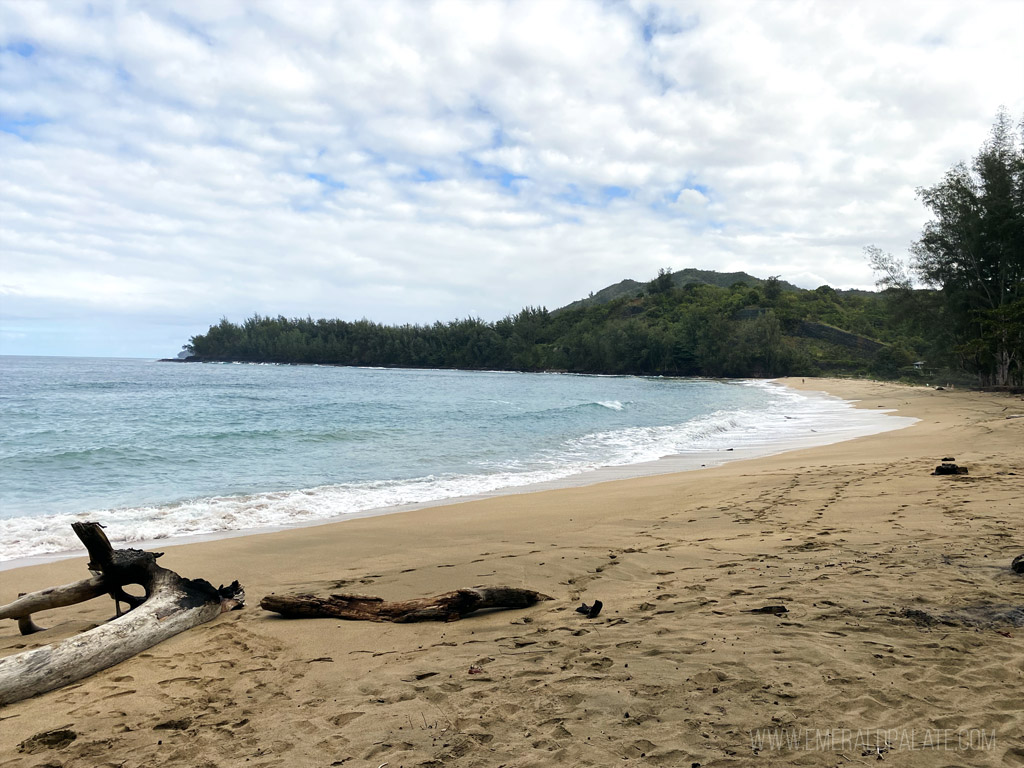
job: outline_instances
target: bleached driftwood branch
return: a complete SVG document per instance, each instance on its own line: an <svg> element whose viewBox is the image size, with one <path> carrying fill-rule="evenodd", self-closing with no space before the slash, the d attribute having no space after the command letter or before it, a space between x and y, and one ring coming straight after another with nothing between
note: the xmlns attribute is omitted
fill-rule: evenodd
<svg viewBox="0 0 1024 768"><path fill-rule="evenodd" d="M203 579L186 579L154 562L161 554L132 549L113 550L99 523L74 523L73 528L91 555L88 567L93 573L92 578L26 595L0 609L0 618L16 618L24 635L37 629L31 619L32 612L78 603L107 593L117 602L117 619L61 642L0 659L0 706L64 686L112 666L177 634L214 618L224 611L239 608L244 604L244 592L237 581L228 587L215 588ZM124 591L124 586L132 584L143 586L145 597L137 597ZM129 604L129 612L121 616L120 601Z"/></svg>
<svg viewBox="0 0 1024 768"><path fill-rule="evenodd" d="M0 608L0 619L12 618L18 620L20 632L25 635L44 630L32 621L31 614L45 610L77 604L107 593L102 576L94 576L70 584L46 589L19 597L16 601Z"/></svg>
<svg viewBox="0 0 1024 768"><path fill-rule="evenodd" d="M426 621L455 621L477 610L523 608L552 598L532 590L503 586L456 590L436 596L403 601L387 602L378 597L338 594L325 598L309 595L284 596L270 595L261 600L261 608L289 618L312 618L316 617L400 623Z"/></svg>

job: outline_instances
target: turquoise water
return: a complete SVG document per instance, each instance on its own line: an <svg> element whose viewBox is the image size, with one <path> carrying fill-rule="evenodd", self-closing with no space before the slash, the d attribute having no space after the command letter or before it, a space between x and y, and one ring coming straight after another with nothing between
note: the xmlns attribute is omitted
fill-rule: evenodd
<svg viewBox="0 0 1024 768"><path fill-rule="evenodd" d="M700 456L703 463L730 450L782 448L810 437L820 443L894 427L897 420L858 410L831 398L804 396L769 383L514 373L227 364L169 364L142 360L4 357L0 366L0 561L76 548L69 522L82 518L105 522L112 541L135 541L300 524L386 508L496 492L540 482L578 478L603 467L634 467L669 456Z"/></svg>

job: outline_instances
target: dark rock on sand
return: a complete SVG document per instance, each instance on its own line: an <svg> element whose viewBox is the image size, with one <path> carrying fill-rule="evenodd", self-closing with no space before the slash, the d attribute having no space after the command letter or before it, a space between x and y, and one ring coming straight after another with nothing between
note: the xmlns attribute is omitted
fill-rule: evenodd
<svg viewBox="0 0 1024 768"><path fill-rule="evenodd" d="M1011 564L1011 569L1016 573L1020 574L1024 574L1024 553L1014 558Z"/></svg>
<svg viewBox="0 0 1024 768"><path fill-rule="evenodd" d="M784 606L778 605L770 605L750 610L749 613L762 614L772 614L776 615L788 613L788 609Z"/></svg>
<svg viewBox="0 0 1024 768"><path fill-rule="evenodd" d="M935 468L933 475L964 475L968 474L968 470L966 467L962 467L954 463L944 462Z"/></svg>

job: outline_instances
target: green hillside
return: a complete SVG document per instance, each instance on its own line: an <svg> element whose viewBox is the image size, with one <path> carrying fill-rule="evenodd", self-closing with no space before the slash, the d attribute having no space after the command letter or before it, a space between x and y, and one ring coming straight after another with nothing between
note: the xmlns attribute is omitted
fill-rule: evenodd
<svg viewBox="0 0 1024 768"><path fill-rule="evenodd" d="M867 374L890 377L923 375L913 364L924 359L931 370L949 365L925 338L917 336L912 322L902 320L898 296L887 294L836 291L826 286L806 291L774 278L762 280L743 274L686 270L676 273L663 272L648 283L626 280L594 296L552 312L530 306L493 324L472 318L428 325L385 326L366 320L353 321L253 317L238 325L225 319L186 345L194 360L230 360L262 362L575 372L586 373L744 377L828 374ZM925 291L916 300L928 300Z"/></svg>
<svg viewBox="0 0 1024 768"><path fill-rule="evenodd" d="M763 286L766 281L743 272L723 273L689 268L678 272L669 272L672 286L678 288L693 284L703 284L727 288L737 284L755 287ZM597 291L586 298L575 301L552 312L555 313L567 310L577 309L595 304L604 304L618 299L634 297L645 290L648 284L627 279ZM796 286L780 280L782 290L799 290Z"/></svg>

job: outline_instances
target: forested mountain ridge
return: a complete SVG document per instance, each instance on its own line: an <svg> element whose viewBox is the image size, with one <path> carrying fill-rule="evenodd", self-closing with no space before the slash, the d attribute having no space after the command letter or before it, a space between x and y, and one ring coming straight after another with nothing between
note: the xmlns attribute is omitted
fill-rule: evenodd
<svg viewBox="0 0 1024 768"><path fill-rule="evenodd" d="M672 287L682 287L693 283L712 285L720 287L729 287L738 283L753 287L762 287L766 281L743 272L724 273L713 271L689 268L676 272L664 269L660 274L670 274ZM575 301L561 308L552 311L553 314L569 309L576 309L596 304L607 303L616 299L635 295L644 290L647 284L631 279L626 279L591 294L586 298ZM796 286L781 280L779 284L783 290L799 290Z"/></svg>
<svg viewBox="0 0 1024 768"><path fill-rule="evenodd" d="M677 288L673 274L665 270L648 283L634 282L629 292L605 302L577 302L554 312L531 306L491 324L475 317L430 325L385 326L366 320L354 321L253 316L239 325L225 319L186 345L194 360L204 360L483 369L694 376L764 376L857 373L890 376L913 373L925 346L900 324L885 294L843 294L825 285L815 290L798 289L775 278L748 283L705 271L701 281L685 281ZM710 283L708 276L732 281L728 288Z"/></svg>

